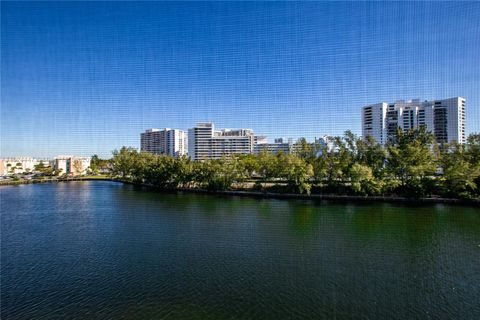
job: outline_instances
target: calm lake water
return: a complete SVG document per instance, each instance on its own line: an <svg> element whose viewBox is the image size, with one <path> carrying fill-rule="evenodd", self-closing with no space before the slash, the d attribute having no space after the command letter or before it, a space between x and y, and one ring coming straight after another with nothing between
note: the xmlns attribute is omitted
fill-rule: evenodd
<svg viewBox="0 0 480 320"><path fill-rule="evenodd" d="M72 182L68 183L0 187L1 235L1 319L322 319L480 319L480 209L445 205L432 205L417 207L381 203L361 204L223 197L193 194L167 194L135 190L132 186L106 182Z"/></svg>

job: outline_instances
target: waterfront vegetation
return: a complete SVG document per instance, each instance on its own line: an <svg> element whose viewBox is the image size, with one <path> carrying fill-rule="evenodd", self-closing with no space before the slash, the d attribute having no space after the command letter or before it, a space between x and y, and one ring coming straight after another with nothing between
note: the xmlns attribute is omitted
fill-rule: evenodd
<svg viewBox="0 0 480 320"><path fill-rule="evenodd" d="M303 138L298 140L291 154L280 153L276 154L264 152L258 155L231 155L215 160L194 161L187 157L175 158L169 156L138 152L135 148L123 147L119 150L114 150L112 159L101 159L96 155L92 156L88 175L73 177L65 175L42 163L36 166L34 172L14 175L1 181L0 184L15 184L54 181L87 180L112 178L117 180L172 190L182 188L215 191L240 190L281 193L352 195L358 196L429 197L440 197L466 199L480 199L480 134L471 134L465 144L452 143L446 144L436 144L432 134L421 128L404 132L398 129L395 140L383 147L370 137L361 139L348 130L343 136L332 137L325 143L309 143Z"/></svg>
<svg viewBox="0 0 480 320"><path fill-rule="evenodd" d="M138 152L133 148L124 147L114 151L109 166L111 176L125 181L168 189L185 188L196 188L216 191L236 189L243 189L274 192L305 193L327 193L357 195L372 195L418 197L438 196L471 199L480 198L480 134L470 135L466 144L451 143L438 145L435 141L433 135L422 128L405 132L398 130L395 141L391 142L384 147L371 138L361 139L349 131L342 136L334 137L326 144L311 144L302 139L297 142L292 154L277 153L279 154L263 153L256 155L230 155L217 160L193 161L185 156L178 159L167 156Z"/></svg>

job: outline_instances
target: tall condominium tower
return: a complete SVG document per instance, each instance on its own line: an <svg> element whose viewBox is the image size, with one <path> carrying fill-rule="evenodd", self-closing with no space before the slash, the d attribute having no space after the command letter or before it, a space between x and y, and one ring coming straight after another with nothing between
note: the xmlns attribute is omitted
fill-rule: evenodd
<svg viewBox="0 0 480 320"><path fill-rule="evenodd" d="M262 137L255 137L252 129L231 129L215 130L214 123L198 123L195 127L188 130L189 155L193 160L214 159L219 159L223 156L233 154L249 154L253 153L253 147L256 140L264 138Z"/></svg>
<svg viewBox="0 0 480 320"><path fill-rule="evenodd" d="M404 130L418 128L421 126L425 126L427 130L433 133L437 142L440 143L455 141L462 143L466 143L465 132L465 99L460 97L450 98L450 99L427 101L422 102L418 99L407 101L401 100L391 104L383 102L363 107L362 114L362 133L364 137L371 136L378 142L383 145L394 139L397 128Z"/></svg>
<svg viewBox="0 0 480 320"><path fill-rule="evenodd" d="M187 136L184 131L175 129L166 128L164 129L149 129L142 133L141 134L141 151L145 152L149 152L155 154L164 154L169 155L173 157L179 157L187 154L188 147L187 142Z"/></svg>

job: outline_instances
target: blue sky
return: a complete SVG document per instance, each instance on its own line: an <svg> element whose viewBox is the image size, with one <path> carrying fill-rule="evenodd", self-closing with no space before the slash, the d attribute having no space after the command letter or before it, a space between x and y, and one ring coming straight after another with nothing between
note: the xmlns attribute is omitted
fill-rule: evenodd
<svg viewBox="0 0 480 320"><path fill-rule="evenodd" d="M467 99L467 133L480 131L480 2L345 2L241 2L177 3L145 2L7 2L1 1L1 157L26 156L46 157L61 154L69 154L109 156L111 151L124 145L138 147L140 132L151 127L190 128L198 121L212 121L220 128L245 127L270 137L306 137L310 139L327 134L340 134L349 129L360 135L361 107L366 104L412 98L437 99L462 96Z"/></svg>

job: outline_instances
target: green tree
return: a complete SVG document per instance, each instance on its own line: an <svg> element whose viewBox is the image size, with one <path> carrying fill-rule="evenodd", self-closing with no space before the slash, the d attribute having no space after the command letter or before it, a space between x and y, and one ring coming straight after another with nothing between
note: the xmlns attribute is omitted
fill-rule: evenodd
<svg viewBox="0 0 480 320"><path fill-rule="evenodd" d="M443 171L443 175L441 179L443 185L448 196L467 198L473 198L478 196L478 187L477 182L480 175L480 164L470 161L475 158L467 151L469 147L454 142L446 145L442 148L441 165Z"/></svg>
<svg viewBox="0 0 480 320"><path fill-rule="evenodd" d="M45 165L42 161L34 166L34 171L40 173L40 174L49 176L54 174L54 169L50 166L45 166Z"/></svg>
<svg viewBox="0 0 480 320"><path fill-rule="evenodd" d="M432 184L432 180L436 170L436 159L434 158L433 147L434 138L432 134L426 131L424 127L420 127L420 129L413 129L406 132L398 129L396 134L396 138L394 142L388 145L387 168L389 172L399 185L397 191L408 196L423 196L431 190Z"/></svg>
<svg viewBox="0 0 480 320"><path fill-rule="evenodd" d="M354 192L359 194L368 195L375 195L381 192L382 188L382 182L377 180L374 175L372 169L368 165L357 163L352 165L350 172L351 180L351 187Z"/></svg>
<svg viewBox="0 0 480 320"><path fill-rule="evenodd" d="M374 138L368 135L365 139L359 140L357 142L357 155L356 159L359 163L367 166L371 168L374 177L378 178L382 178L384 175L386 156L387 156L386 151L380 144L376 142Z"/></svg>
<svg viewBox="0 0 480 320"><path fill-rule="evenodd" d="M122 178L127 178L131 177L134 172L139 173L136 167L139 155L135 148L129 147L123 147L119 150L113 151L112 163L111 174L114 176L118 176Z"/></svg>
<svg viewBox="0 0 480 320"><path fill-rule="evenodd" d="M194 167L194 163L191 159L186 156L183 156L175 160L174 167L174 180L176 181L176 185L179 186L188 188L189 187L193 187L195 183Z"/></svg>
<svg viewBox="0 0 480 320"><path fill-rule="evenodd" d="M277 155L278 176L286 181L290 189L290 190L301 193L305 193L310 194L311 190L311 185L310 181L313 176L313 166L303 159L291 154L288 155L282 154Z"/></svg>
<svg viewBox="0 0 480 320"><path fill-rule="evenodd" d="M466 149L467 158L470 164L475 168L479 168L480 166L480 133L476 133L469 135L469 136L467 140ZM477 187L477 194L476 192L477 197L480 196L480 177L475 177L474 181Z"/></svg>
<svg viewBox="0 0 480 320"><path fill-rule="evenodd" d="M276 156L263 150L257 157L258 165L258 174L261 178L263 185L265 189L267 181L270 181L275 178L279 176L279 172L278 163L277 159L284 154L280 151Z"/></svg>
<svg viewBox="0 0 480 320"><path fill-rule="evenodd" d="M254 155L241 155L238 157L239 161L240 171L241 169L242 175L246 178L251 178L258 174L259 168L259 164L258 157Z"/></svg>
<svg viewBox="0 0 480 320"><path fill-rule="evenodd" d="M137 163L137 172L134 174L138 180L144 183L159 187L168 189L178 187L178 181L176 177L175 166L176 160L170 156L162 155L155 155L148 153L140 153L139 160Z"/></svg>
<svg viewBox="0 0 480 320"><path fill-rule="evenodd" d="M346 131L345 131L343 139L345 144L345 148L349 151L352 158L355 158L357 154L357 146L360 139L354 134L349 130L348 130Z"/></svg>
<svg viewBox="0 0 480 320"><path fill-rule="evenodd" d="M98 157L96 154L91 157L90 165L89 167L91 172L95 174L97 174L102 170L106 170L108 166L108 160L105 160Z"/></svg>
<svg viewBox="0 0 480 320"><path fill-rule="evenodd" d="M476 165L480 164L480 133L473 133L475 134L470 134L468 138L467 139L466 150L466 154L468 161L472 164Z"/></svg>
<svg viewBox="0 0 480 320"><path fill-rule="evenodd" d="M438 148L431 133L422 128L415 130L404 131L398 130L394 141L384 148L370 137L360 139L350 131L345 132L344 136L332 138L328 146L319 144L311 145L304 140L300 144L300 153L286 154L280 152L274 155L265 151L258 155L233 155L214 160L193 161L185 156L177 159L164 155L155 155L148 153L139 153L134 149L125 147L114 151L111 161L111 175L130 181L166 188L188 187L215 190L227 190L249 179L260 179L263 189L267 189L267 182L288 191L310 194L313 182L319 183L322 188L336 193L350 192L366 195L372 195L389 192L412 196L420 196L431 193L441 187L437 192L457 197L478 197L480 180L480 134L471 135L465 145L453 143ZM92 159L94 166L102 161L95 155ZM43 164L35 168L44 171Z"/></svg>
<svg viewBox="0 0 480 320"><path fill-rule="evenodd" d="M227 190L231 188L233 183L238 182L242 179L239 169L240 169L237 157L223 157L225 158L214 160L207 160L196 163L195 170L195 177L198 182L200 187L210 190Z"/></svg>
<svg viewBox="0 0 480 320"><path fill-rule="evenodd" d="M326 145L319 153L319 157L315 160L314 167L315 178L319 182L326 184L329 192L340 192L345 182L350 181L349 172L350 168L354 160L354 151L348 136L344 138L336 136L332 138L332 146L330 150Z"/></svg>
<svg viewBox="0 0 480 320"><path fill-rule="evenodd" d="M306 139L302 137L296 142L293 149L294 149L294 154L304 160L311 164L312 163L314 162L316 156L315 153L315 148L313 144L308 143Z"/></svg>

